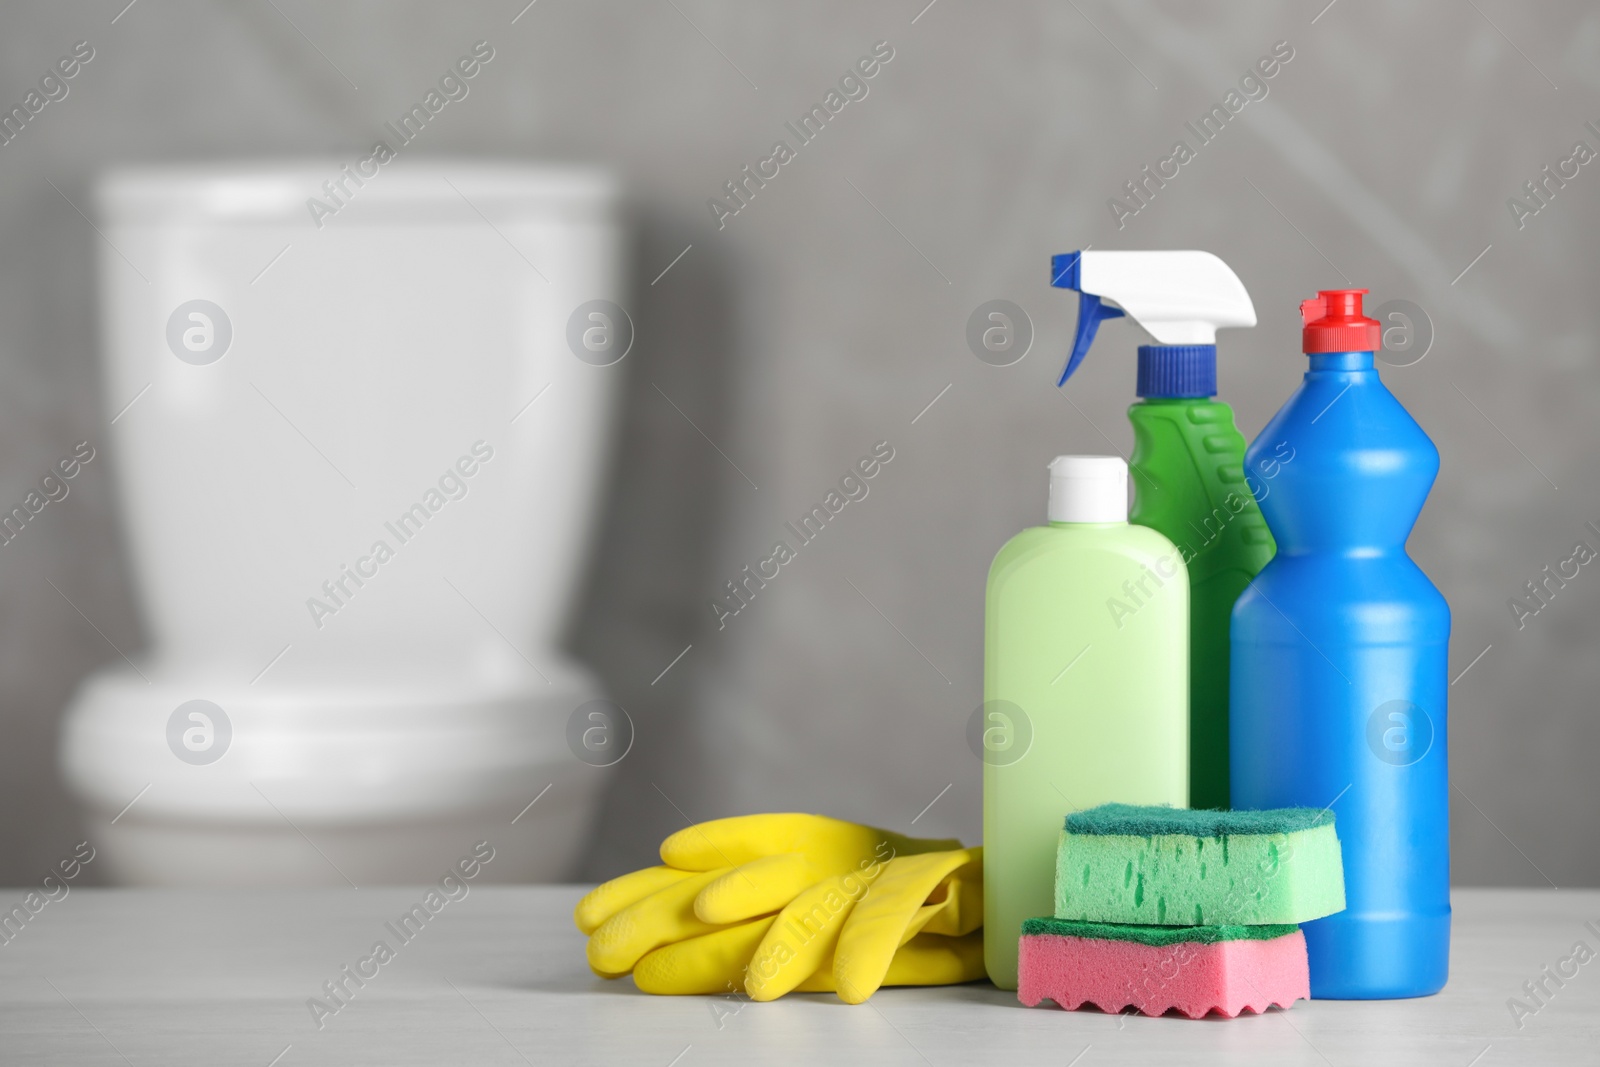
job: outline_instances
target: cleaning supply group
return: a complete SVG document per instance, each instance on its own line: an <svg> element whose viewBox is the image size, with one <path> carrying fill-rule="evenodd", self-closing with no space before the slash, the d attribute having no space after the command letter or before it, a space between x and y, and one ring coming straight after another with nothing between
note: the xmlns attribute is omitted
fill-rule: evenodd
<svg viewBox="0 0 1600 1067"><path fill-rule="evenodd" d="M1051 284L1080 293L1076 340L1059 385L1066 386L1106 320L1127 316L1157 342L1138 347L1131 511L1128 463L1115 456L1059 456L1049 465L1048 524L1022 531L999 551L989 572L985 622L982 850L806 815L756 815L691 826L662 844L663 864L602 884L577 906L592 970L608 979L630 972L643 992L722 994L767 1001L791 991L831 991L856 1004L884 985L932 985L987 978L1025 1003L1231 1017L1309 998L1377 999L1432 995L1446 984L1450 927L1446 739L1448 605L1404 549L1438 469L1438 451L1377 376L1380 324L1362 313L1363 290L1326 290L1301 305L1305 380L1248 449L1216 391L1216 330L1255 325L1255 310L1241 280L1216 256L1200 251L1085 251L1054 257Z"/></svg>

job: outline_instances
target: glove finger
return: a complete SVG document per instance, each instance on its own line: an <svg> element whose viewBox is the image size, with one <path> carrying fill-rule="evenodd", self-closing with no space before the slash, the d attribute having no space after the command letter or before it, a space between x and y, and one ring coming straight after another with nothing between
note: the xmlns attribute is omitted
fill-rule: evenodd
<svg viewBox="0 0 1600 1067"><path fill-rule="evenodd" d="M818 815L795 813L767 813L714 820L689 827L668 837L661 845L661 860L669 866L687 870L705 870L725 866L735 866L778 853L801 852L825 867L847 868L865 862L886 861L896 855L960 849L960 841L911 838L888 831Z"/></svg>
<svg viewBox="0 0 1600 1067"><path fill-rule="evenodd" d="M745 986L747 994L756 1001L770 1001L790 992L821 967L832 952L852 910L867 892L870 881L853 872L831 876L802 891L777 917L751 959Z"/></svg>
<svg viewBox="0 0 1600 1067"><path fill-rule="evenodd" d="M924 933L913 938L896 952L882 982L886 986L917 986L955 984L983 979L987 975L983 955L983 935L981 927L957 938Z"/></svg>
<svg viewBox="0 0 1600 1067"><path fill-rule="evenodd" d="M668 837L661 845L662 862L681 869L703 870L721 866L735 866L778 853L810 851L813 855L834 855L859 848L863 837L873 834L871 829L821 816L796 813L765 813L714 820L686 828ZM867 841L864 849L870 854L875 842Z"/></svg>
<svg viewBox="0 0 1600 1067"><path fill-rule="evenodd" d="M950 937L962 936L982 926L983 918L982 876L981 865L974 864L963 868L941 881L930 893L925 904L914 914L901 938L902 945L923 932Z"/></svg>
<svg viewBox="0 0 1600 1067"><path fill-rule="evenodd" d="M575 907L573 915L576 926L585 935L591 934L607 920L622 910L663 888L687 877L693 872L676 870L662 866L655 866L626 874L601 884L584 896Z"/></svg>
<svg viewBox="0 0 1600 1067"><path fill-rule="evenodd" d="M925 986L962 983L986 978L982 932L980 928L959 938L928 934L918 935L897 950L881 985L886 986ZM794 992L836 992L839 987L834 974L833 960L829 960L796 988Z"/></svg>
<svg viewBox="0 0 1600 1067"><path fill-rule="evenodd" d="M712 871L694 874L660 889L615 914L595 930L588 941L586 952L590 967L600 973L618 974L630 972L643 955L660 946L713 932L719 928L695 918L692 901L701 888L724 872Z"/></svg>
<svg viewBox="0 0 1600 1067"><path fill-rule="evenodd" d="M738 922L779 911L793 900L797 894L829 873L820 869L800 853L785 853L756 859L735 868L709 883L694 899L695 916L706 922L720 924Z"/></svg>
<svg viewBox="0 0 1600 1067"><path fill-rule="evenodd" d="M729 927L655 949L640 959L633 972L635 984L642 992L660 995L716 994L737 993L743 990L747 965L776 917L769 917Z"/></svg>
<svg viewBox="0 0 1600 1067"><path fill-rule="evenodd" d="M838 940L833 971L841 999L857 1004L872 995L883 981L906 928L935 888L951 874L967 866L981 864L981 849L964 849L941 853L898 857L887 865L875 885L855 909Z"/></svg>

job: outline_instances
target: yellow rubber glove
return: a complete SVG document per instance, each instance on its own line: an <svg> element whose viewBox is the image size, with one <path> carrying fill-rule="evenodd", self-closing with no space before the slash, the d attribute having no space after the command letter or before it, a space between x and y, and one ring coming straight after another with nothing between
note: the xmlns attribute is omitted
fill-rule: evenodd
<svg viewBox="0 0 1600 1067"><path fill-rule="evenodd" d="M900 947L894 954L880 986L925 986L958 984L986 978L983 950L983 930L979 928L964 936L956 937L932 934L919 934ZM796 987L796 992L837 992L840 987L834 972L834 962L830 960L829 964ZM848 988L861 991L862 987L852 982ZM851 1003L861 1002L844 998Z"/></svg>
<svg viewBox="0 0 1600 1067"><path fill-rule="evenodd" d="M980 929L983 916L981 847L945 853L899 857L890 863L873 888L853 910L840 935L832 969L839 996L848 1003L862 1003L884 983L900 948L917 936L960 938ZM980 934L975 968L963 969L961 981L971 981L983 976ZM967 965L975 961L957 949L956 965Z"/></svg>
<svg viewBox="0 0 1600 1067"><path fill-rule="evenodd" d="M831 931L824 941L804 946L809 970L801 962L783 966L782 993L820 970L827 971L818 989L831 989L832 950L847 911L834 907L842 899L852 905L901 856L953 853L959 841L920 839L815 815L779 813L717 820L687 828L669 837L660 848L664 865L633 872L597 887L580 901L573 914L579 930L590 935L587 959L594 973L611 979L633 971L637 987L651 993L726 993L746 986L746 967L781 918L814 926L827 917ZM961 890L926 889L897 943L889 948L890 965L871 984L917 984L969 980L971 944L955 936L959 922ZM926 925L930 935L896 952ZM980 940L977 973L982 973Z"/></svg>
<svg viewBox="0 0 1600 1067"><path fill-rule="evenodd" d="M813 991L836 989L844 1000L858 1004L884 984L934 984L973 980L983 975L981 936L961 941L982 926L981 848L956 850L901 856L869 870L830 877L801 892L776 918L750 959L744 988L755 1001L769 1001L794 990ZM904 955L894 982L888 976L898 952L926 930L916 949Z"/></svg>
<svg viewBox="0 0 1600 1067"><path fill-rule="evenodd" d="M582 933L593 934L612 918L693 874L718 871L718 876L703 883L694 903L694 914L702 923L725 925L776 912L790 902L798 892L829 875L879 866L896 855L960 848L960 841L912 838L891 832L816 815L777 813L728 818L691 826L670 836L661 846L662 866L636 871L605 883L586 895L575 908L574 921ZM705 931L667 931L663 943L670 943Z"/></svg>
<svg viewBox="0 0 1600 1067"><path fill-rule="evenodd" d="M798 893L830 876L874 870L895 856L960 849L959 840L913 838L888 831L817 815L774 813L720 819L689 827L670 836L660 847L663 864L681 870L704 871L719 868L732 868L703 887L695 902L695 914L704 921L721 925L772 913L788 905Z"/></svg>
<svg viewBox="0 0 1600 1067"><path fill-rule="evenodd" d="M658 866L635 871L604 883L581 899L574 912L574 919L579 931L586 935L591 934L609 918L657 891L690 876L691 872L663 866Z"/></svg>
<svg viewBox="0 0 1600 1067"><path fill-rule="evenodd" d="M621 909L601 923L591 934L586 951L589 964L596 973L606 977L615 977L628 973L645 954L661 946L715 932L720 928L695 917L693 906L694 898L707 883L722 875L722 870L689 874Z"/></svg>
<svg viewBox="0 0 1600 1067"><path fill-rule="evenodd" d="M638 962L633 972L635 984L642 992L661 995L726 994L743 992L746 968L756 948L776 918L769 916L722 928L713 933L666 945L649 953Z"/></svg>
<svg viewBox="0 0 1600 1067"><path fill-rule="evenodd" d="M881 986L954 984L983 978L981 849L922 855L882 866L874 889L866 878L835 876L802 892L780 916L768 916L658 948L641 959L632 973L639 989L654 994L725 994L744 990L755 1000L772 1000L786 992L846 992L845 999L857 1002ZM842 967L835 949L842 941L847 947ZM880 955L886 948L890 955L887 970L881 970Z"/></svg>

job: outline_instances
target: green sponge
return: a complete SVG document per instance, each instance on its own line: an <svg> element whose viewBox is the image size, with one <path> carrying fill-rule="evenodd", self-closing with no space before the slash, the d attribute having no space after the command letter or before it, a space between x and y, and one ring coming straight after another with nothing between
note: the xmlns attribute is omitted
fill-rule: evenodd
<svg viewBox="0 0 1600 1067"><path fill-rule="evenodd" d="M1299 928L1292 924L1198 926L1164 926L1087 922L1046 917L1024 919L1021 935L1054 935L1092 939L1124 941L1153 946L1163 946L1186 943L1213 943L1242 940L1270 940L1294 933Z"/></svg>
<svg viewBox="0 0 1600 1067"><path fill-rule="evenodd" d="M1331 811L1304 808L1252 811L1215 811L1109 804L1068 815L1058 848L1054 915L1063 920L1169 926L1297 924L1331 914L1345 908L1341 854Z"/></svg>

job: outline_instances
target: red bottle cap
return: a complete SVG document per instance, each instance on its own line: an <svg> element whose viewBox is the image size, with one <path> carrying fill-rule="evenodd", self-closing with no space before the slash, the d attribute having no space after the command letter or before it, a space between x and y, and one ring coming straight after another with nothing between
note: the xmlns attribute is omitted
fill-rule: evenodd
<svg viewBox="0 0 1600 1067"><path fill-rule="evenodd" d="M1381 324L1362 314L1362 296L1369 291L1365 289L1321 290L1317 297L1301 302L1303 325L1303 352L1308 353L1377 351L1381 344Z"/></svg>

